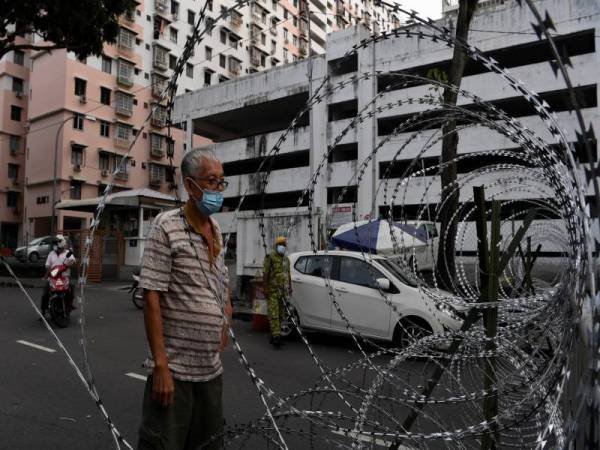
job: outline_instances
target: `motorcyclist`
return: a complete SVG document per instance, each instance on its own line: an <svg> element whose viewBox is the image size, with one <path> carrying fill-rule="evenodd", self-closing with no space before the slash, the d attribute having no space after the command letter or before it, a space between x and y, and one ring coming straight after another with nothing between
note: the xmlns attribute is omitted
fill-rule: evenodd
<svg viewBox="0 0 600 450"><path fill-rule="evenodd" d="M77 261L71 250L67 248L67 241L63 235L57 234L53 240L52 249L49 253L45 264L46 272L45 279L49 280L49 274L52 268L58 265L64 265L68 268L63 272L63 276L68 280L70 288L69 289L66 296L67 305L72 309L74 309L73 300L73 285L70 281L70 267ZM47 312L50 294L50 287L48 281L44 287L41 303L41 309L43 316Z"/></svg>

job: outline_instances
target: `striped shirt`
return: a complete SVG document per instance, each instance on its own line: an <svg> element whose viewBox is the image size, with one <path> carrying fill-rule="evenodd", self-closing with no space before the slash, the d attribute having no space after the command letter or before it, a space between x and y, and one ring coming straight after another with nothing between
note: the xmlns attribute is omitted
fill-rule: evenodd
<svg viewBox="0 0 600 450"><path fill-rule="evenodd" d="M208 249L203 237L191 229L186 222L182 208L162 213L156 217L146 240L140 277L140 286L145 289L161 292L160 303L164 340L169 368L174 378L183 381L209 381L222 373L222 368L219 350L223 320L221 306L226 301L228 293L228 272L224 262L224 251L221 250L213 264L209 263ZM219 244L218 248L223 248L219 225L211 218L214 234ZM151 353L144 365L150 369L155 367Z"/></svg>

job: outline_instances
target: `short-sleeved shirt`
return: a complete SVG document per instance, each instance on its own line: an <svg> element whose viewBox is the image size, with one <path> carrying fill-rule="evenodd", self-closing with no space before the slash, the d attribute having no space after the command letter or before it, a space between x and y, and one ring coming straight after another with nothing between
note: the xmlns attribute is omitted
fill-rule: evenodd
<svg viewBox="0 0 600 450"><path fill-rule="evenodd" d="M64 265L68 267L72 265L77 261L75 257L72 253L68 258L67 256L70 250L64 249L59 253L55 250L50 251L47 257L45 265L47 271L57 265ZM63 272L63 276L70 278L71 272L69 268L68 268Z"/></svg>
<svg viewBox="0 0 600 450"><path fill-rule="evenodd" d="M183 210L180 208L157 215L146 239L140 278L140 288L161 292L160 303L165 347L169 368L174 378L183 381L208 381L222 373L222 368L219 350L223 323L222 304L227 300L228 290L228 272L224 262L224 253L222 249L211 265L208 256L208 248L202 236L192 230L186 222ZM220 249L223 248L219 225L210 218ZM151 352L144 365L150 369L155 367Z"/></svg>

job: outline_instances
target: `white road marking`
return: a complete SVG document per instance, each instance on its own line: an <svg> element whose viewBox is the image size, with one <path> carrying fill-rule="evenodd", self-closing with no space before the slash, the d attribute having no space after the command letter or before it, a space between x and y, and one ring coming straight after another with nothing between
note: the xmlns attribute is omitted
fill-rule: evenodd
<svg viewBox="0 0 600 450"><path fill-rule="evenodd" d="M360 434L354 431L349 431L332 430L331 432L342 436L346 436L352 438L356 438L357 434L358 434L358 440L363 442L385 447L389 448L392 445L393 441L389 441L379 438L374 438L367 434ZM399 445L399 450L413 450L412 447L408 447L403 445Z"/></svg>
<svg viewBox="0 0 600 450"><path fill-rule="evenodd" d="M126 373L125 375L132 378L140 380L145 381L147 380L147 376L138 374L137 373L129 372L130 373Z"/></svg>
<svg viewBox="0 0 600 450"><path fill-rule="evenodd" d="M23 340L17 340L16 342L21 344L27 346L40 350L52 353L56 352L56 350L33 343Z"/></svg>

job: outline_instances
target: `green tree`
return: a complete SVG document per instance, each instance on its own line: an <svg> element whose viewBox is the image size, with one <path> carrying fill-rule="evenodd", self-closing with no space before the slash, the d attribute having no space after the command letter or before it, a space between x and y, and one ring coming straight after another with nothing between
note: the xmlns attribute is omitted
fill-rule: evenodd
<svg viewBox="0 0 600 450"><path fill-rule="evenodd" d="M455 185L457 178L456 158L459 138L456 129L456 123L455 119L449 119L442 128L443 136L441 161L443 165L441 172L441 183L443 191L441 201L444 206L440 212L440 223L441 233L436 268L442 283L447 289L452 286L456 271L455 260L455 239L457 228L457 218L453 216L459 206L459 191ZM459 6L456 27L456 38L466 43L468 38L470 23L477 7L478 0L459 0ZM448 79L448 85L460 87L468 56L462 46L454 45L453 56L449 70ZM446 105L451 106L456 105L458 96L456 90L445 88L443 94L443 100ZM445 235L449 239L444 239Z"/></svg>
<svg viewBox="0 0 600 450"><path fill-rule="evenodd" d="M0 0L0 59L7 53L14 50L49 50L63 48L73 52L80 58L101 54L104 42L115 42L118 32L118 17L126 12L135 9L135 0ZM38 36L40 42L23 42L16 38L27 35Z"/></svg>

